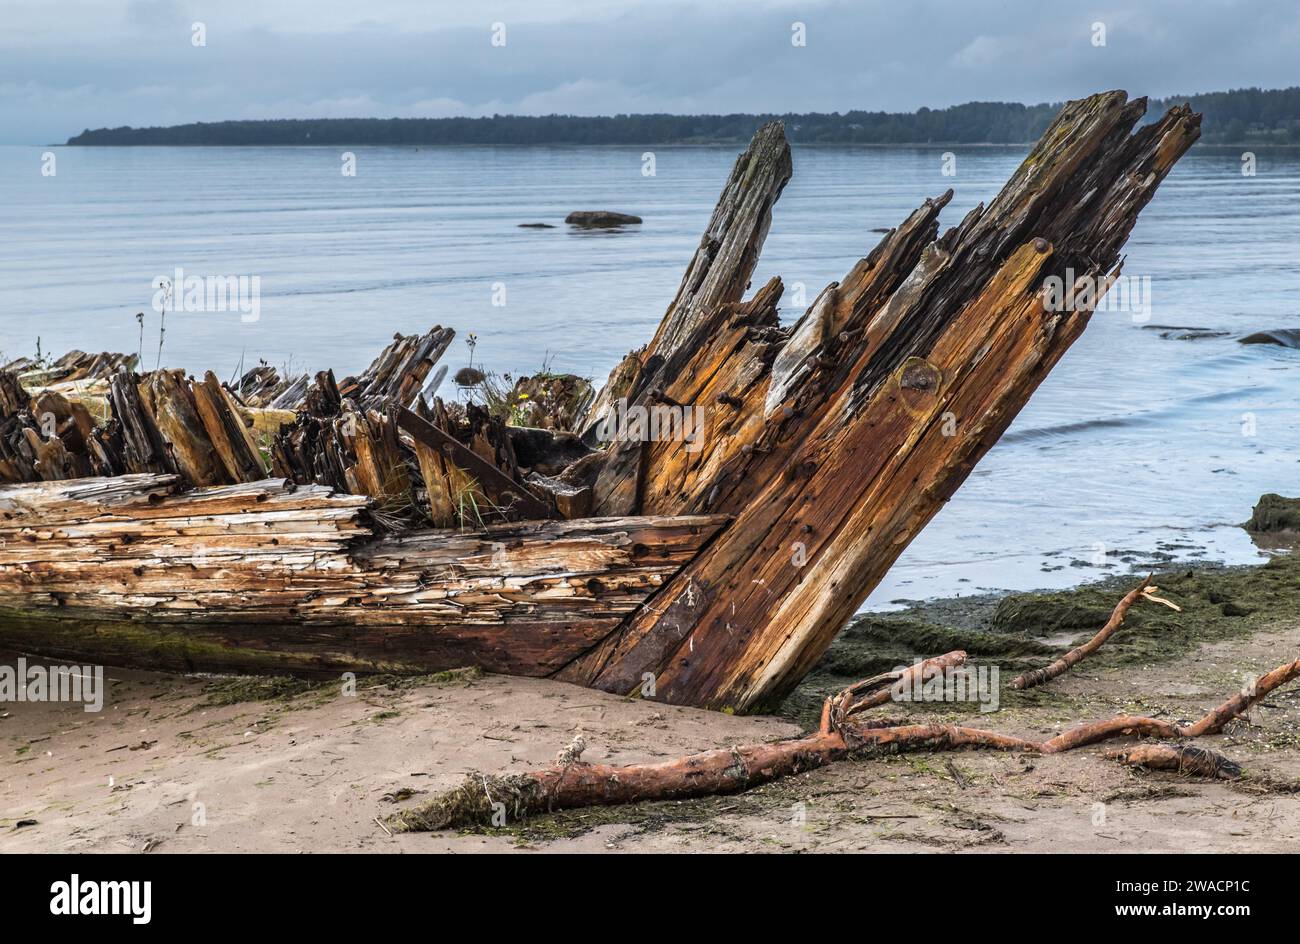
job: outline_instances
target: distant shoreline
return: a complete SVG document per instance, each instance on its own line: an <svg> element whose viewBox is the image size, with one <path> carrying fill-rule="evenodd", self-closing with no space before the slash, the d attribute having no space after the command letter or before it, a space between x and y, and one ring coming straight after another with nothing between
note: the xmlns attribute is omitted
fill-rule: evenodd
<svg viewBox="0 0 1300 944"><path fill-rule="evenodd" d="M341 147L362 149L369 148L438 149L498 148L509 149L550 148L615 149L645 147L693 148L744 147L745 141L737 139L702 142L694 141L614 144L550 142L544 143L451 143L405 144L345 142L288 144L284 143L210 144L145 144L141 143L97 144L58 142L41 145L12 145L7 146L59 148L70 147L89 149L163 148L167 147L187 149L216 148L230 149L247 148L298 150L314 148L333 149ZM1036 142L900 142L896 143L812 142L793 141L792 147L800 149L829 149L878 150L957 148L1027 149ZM1225 149L1248 148L1258 150L1300 150L1300 143L1264 143L1253 141L1202 141L1193 144L1194 149Z"/></svg>
<svg viewBox="0 0 1300 944"><path fill-rule="evenodd" d="M67 146L312 146L335 147L394 146L619 146L628 147L745 145L764 123L783 121L791 144L803 146L903 147L984 146L1025 147L1040 139L1063 103L972 102L939 109L922 108L909 114L856 110L843 113L623 114L612 116L576 116L572 115L417 118L354 118L243 120L192 123L164 127L88 129L67 139ZM1300 145L1300 87L1273 90L1245 89L1148 100L1144 121L1153 121L1172 107L1186 103L1203 117L1201 133L1203 143L1253 147Z"/></svg>

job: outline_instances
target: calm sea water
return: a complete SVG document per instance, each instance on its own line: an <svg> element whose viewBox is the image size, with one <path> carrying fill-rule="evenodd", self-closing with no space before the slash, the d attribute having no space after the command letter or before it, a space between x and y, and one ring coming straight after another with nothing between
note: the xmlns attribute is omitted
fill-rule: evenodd
<svg viewBox="0 0 1300 944"><path fill-rule="evenodd" d="M544 365L601 379L621 356L648 339L675 289L738 148L658 148L656 176L642 176L641 148L357 148L357 175L345 178L337 149L55 149L57 174L41 176L43 148L0 147L0 352L12 356L69 349L143 351L146 367L155 365L160 320L150 307L153 280L182 267L188 274L261 276L260 319L250 324L235 314L169 314L162 364L228 375L261 359L302 370L332 366L340 376L362 369L393 334L449 324L461 334L445 361L453 370L467 361L466 334L477 334L476 361L497 372L528 373ZM1144 213L1128 245L1127 275L1150 277L1150 317L1100 312L1003 439L897 565L868 604L987 589L1063 586L1128 569L1128 551L1237 562L1260 559L1239 523L1261 492L1300 493L1300 350L1236 342L1261 329L1300 328L1300 155L1292 151L1260 152L1256 177L1242 177L1239 151L1198 149L1185 158ZM794 178L780 200L755 282L774 274L807 285L807 299L848 268L925 197L955 188L945 225L994 195L1024 154L1017 149L957 148L956 177L941 176L941 149L796 149ZM643 215L645 224L616 234L570 232L561 219L579 208L615 209ZM1187 341L1151 325L1205 328L1227 334ZM505 306L493 306L494 283L505 285ZM529 221L558 224L550 230L520 229ZM146 312L143 342L135 316Z"/></svg>

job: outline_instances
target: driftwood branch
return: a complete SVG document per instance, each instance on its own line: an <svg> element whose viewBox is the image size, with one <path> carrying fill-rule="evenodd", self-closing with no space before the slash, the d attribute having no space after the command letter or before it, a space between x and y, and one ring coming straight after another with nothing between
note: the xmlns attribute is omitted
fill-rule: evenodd
<svg viewBox="0 0 1300 944"><path fill-rule="evenodd" d="M1253 680L1240 692L1195 723L1184 729L1183 734L1189 738L1220 733L1228 722L1242 714L1277 688L1300 676L1300 658L1291 663L1284 664L1263 676Z"/></svg>
<svg viewBox="0 0 1300 944"><path fill-rule="evenodd" d="M925 724L876 727L853 717L868 703L879 704L883 676L853 685L826 701L819 730L810 736L767 744L714 750L660 763L619 766L567 763L521 774L497 777L472 774L459 786L418 807L392 815L388 824L399 830L415 831L497 823L561 809L734 793L785 776L824 766L857 752L873 750L901 751L976 748L1054 754L1122 736L1142 736L1161 739L1191 738L1213 733L1278 687L1300 676L1299 659L1275 669L1192 725L1183 726L1150 718L1122 716L1090 723L1043 742L952 724ZM1114 755L1125 762L1207 776L1230 777L1236 765L1219 754L1179 745L1160 749L1139 745ZM965 653L953 652L890 675L889 689L964 664Z"/></svg>
<svg viewBox="0 0 1300 944"><path fill-rule="evenodd" d="M1106 757L1127 765L1153 770L1171 771L1183 775L1217 779L1236 780L1242 777L1242 769L1238 764L1222 754L1211 750L1188 745L1138 744L1107 752Z"/></svg>
<svg viewBox="0 0 1300 944"><path fill-rule="evenodd" d="M1119 601L1107 622L1097 634L1084 644L1075 648L1048 666L1022 674L1011 682L1011 689L1022 690L1038 686L1062 674L1099 649L1104 642L1119 629L1132 605L1144 595L1150 585L1150 574L1135 588L1128 593Z"/></svg>
<svg viewBox="0 0 1300 944"><path fill-rule="evenodd" d="M883 674L857 683L826 699L823 709L820 730L824 733L842 729L849 719L860 712L883 705L895 699L896 693L935 674L957 668L964 665L967 655L965 651L957 650L941 656L920 662L905 669Z"/></svg>

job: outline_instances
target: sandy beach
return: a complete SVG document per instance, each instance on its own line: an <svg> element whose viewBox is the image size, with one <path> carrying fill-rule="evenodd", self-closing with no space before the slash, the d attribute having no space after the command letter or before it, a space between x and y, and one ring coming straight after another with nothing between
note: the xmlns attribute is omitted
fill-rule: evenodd
<svg viewBox="0 0 1300 944"><path fill-rule="evenodd" d="M839 684L839 673L902 654L867 645L879 621L893 621L898 638L965 643L976 661L1002 665L1001 708L986 714L969 705L898 705L875 709L884 717L972 723L1006 733L1042 738L1086 721L1126 712L1176 720L1194 718L1300 650L1300 624L1291 608L1296 564L1282 556L1263 568L1209 569L1166 575L1166 592L1186 608L1180 614L1146 603L1098 656L1044 687L1024 694L1005 689L1013 670L1091 633L1067 628L1071 611L1082 620L1116 593L1109 585L1010 598L937 601L910 612L868 618L847 631L779 716L740 717L607 695L552 681L485 675L472 670L406 679L363 679L350 696L337 684L278 679L197 677L109 669L105 709L96 715L70 704L5 704L0 711L0 851L155 852L810 851L929 852L1290 851L1300 836L1300 690L1284 687L1220 735L1197 742L1236 759L1247 773L1239 783L1212 782L1124 768L1103 756L1116 742L1050 757L972 751L861 757L731 796L559 813L484 831L391 835L378 820L459 783L469 772L508 773L544 766L580 731L589 745L584 760L617 764L666 759L706 749L786 738L803 731L809 707ZM1058 614L1052 638L1020 636L1022 655L1009 655L1013 614L1033 612L1044 629L1044 605ZM1001 656L980 656L980 647L1004 650Z"/></svg>

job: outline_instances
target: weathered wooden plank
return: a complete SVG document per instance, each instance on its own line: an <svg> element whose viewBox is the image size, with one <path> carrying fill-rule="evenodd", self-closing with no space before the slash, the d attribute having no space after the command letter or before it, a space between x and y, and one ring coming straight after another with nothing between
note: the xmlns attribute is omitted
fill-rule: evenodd
<svg viewBox="0 0 1300 944"><path fill-rule="evenodd" d="M394 335L394 341L380 353L363 374L355 378L346 378L339 386L341 396L353 400L365 411L385 401L393 400L403 407L410 406L420 392L424 379L449 346L455 335L453 329L436 326L423 335Z"/></svg>
<svg viewBox="0 0 1300 944"><path fill-rule="evenodd" d="M123 366L111 379L109 399L114 419L114 433L121 437L121 457L125 471L136 473L155 472L167 473L180 471L176 462L140 393L138 377Z"/></svg>
<svg viewBox="0 0 1300 944"><path fill-rule="evenodd" d="M654 395L665 389L702 344L706 345L729 316L728 306L739 302L748 284L770 225L772 208L792 174L791 152L781 124L773 121L759 130L746 151L739 156L698 247L654 337L632 364L625 360L613 373L584 424L587 438L602 420L606 420L622 398L631 406L648 407L654 405ZM613 444L610 458L593 483L596 514L626 514L640 512L642 444L630 439Z"/></svg>
<svg viewBox="0 0 1300 944"><path fill-rule="evenodd" d="M138 384L141 400L163 441L167 444L181 474L191 483L202 486L221 484L226 480L224 467L205 428L193 393L182 370L155 370Z"/></svg>
<svg viewBox="0 0 1300 944"><path fill-rule="evenodd" d="M477 503L480 497L486 506L486 497L474 479L452 461L451 456L439 445L436 437L413 438L413 448L426 494L430 522L434 527L447 528L455 526L467 517L464 506L468 503ZM446 412L441 400L435 400L431 408L420 397L416 403L417 414L437 429L446 423Z"/></svg>
<svg viewBox="0 0 1300 944"><path fill-rule="evenodd" d="M59 384L85 384L96 381L105 381L124 367L130 370L136 368L137 355L106 352L95 354L74 350L66 353L51 364L42 364L27 358L20 358L2 366L0 370L13 372L18 375L28 389Z"/></svg>
<svg viewBox="0 0 1300 944"><path fill-rule="evenodd" d="M247 482L260 480L266 476L266 465L260 453L256 439L234 400L212 371L206 371L202 382L191 383L193 397L206 434L223 469L222 482Z"/></svg>

